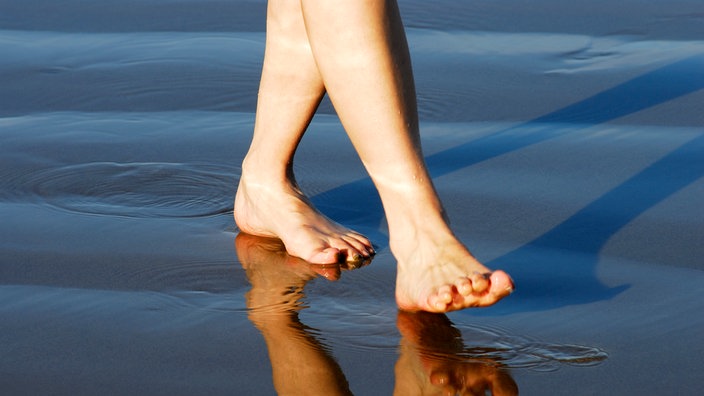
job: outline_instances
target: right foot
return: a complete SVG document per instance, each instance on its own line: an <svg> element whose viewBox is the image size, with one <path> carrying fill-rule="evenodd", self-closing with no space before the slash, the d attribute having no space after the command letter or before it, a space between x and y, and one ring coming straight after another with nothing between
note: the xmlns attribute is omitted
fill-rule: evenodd
<svg viewBox="0 0 704 396"><path fill-rule="evenodd" d="M396 298L399 308L408 311L423 311L441 313L472 307L484 307L492 305L511 293L513 289L513 282L509 275L500 270L492 271L477 260L456 237L450 228L439 200L429 184L414 187L411 183L401 194L387 188L382 195L387 201L389 225L391 250L397 260Z"/></svg>
<svg viewBox="0 0 704 396"><path fill-rule="evenodd" d="M494 304L513 291L513 282L508 274L500 270L492 271L476 260L468 250L449 233L444 237L440 237L443 228L439 227L437 232L423 234L421 228L416 228L419 237L392 244L392 250L398 261L396 288L396 299L400 308L407 311L423 311L441 313L472 307L486 307ZM399 250L399 244L405 248Z"/></svg>
<svg viewBox="0 0 704 396"><path fill-rule="evenodd" d="M314 264L330 264L340 262L357 263L368 259L375 253L372 244L366 237L336 223L315 209L305 195L291 182L265 184L254 182L249 182L243 174L240 181L235 200L234 213L235 220L241 231L254 235L279 238L283 243L288 253Z"/></svg>

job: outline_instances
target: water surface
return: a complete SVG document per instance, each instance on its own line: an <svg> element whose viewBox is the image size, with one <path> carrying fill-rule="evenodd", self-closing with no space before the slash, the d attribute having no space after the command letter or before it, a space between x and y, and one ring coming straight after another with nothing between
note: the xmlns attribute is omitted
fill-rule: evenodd
<svg viewBox="0 0 704 396"><path fill-rule="evenodd" d="M704 195L704 50L701 3L695 1L559 2L400 2L412 50L426 159L458 235L488 266L506 268L516 279L517 292L493 308L438 315L398 313L393 297L395 262L388 249L386 225L378 197L327 101L302 142L295 170L304 189L326 214L370 236L380 252L370 264L358 269L316 268L287 256L274 241L239 236L231 216L235 189L251 134L264 39L265 1L123 1L54 3L0 1L0 325L0 385L7 394L272 394L295 388L297 393L409 394L409 389L439 392L438 377L456 386L491 386L510 394L599 394L694 393L702 379L702 311ZM330 381L280 382L287 373L306 378L297 368L314 368Z"/></svg>

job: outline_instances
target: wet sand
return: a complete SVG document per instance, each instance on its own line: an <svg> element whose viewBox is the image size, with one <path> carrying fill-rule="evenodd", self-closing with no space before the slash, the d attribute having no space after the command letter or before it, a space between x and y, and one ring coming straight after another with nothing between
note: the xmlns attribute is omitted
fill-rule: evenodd
<svg viewBox="0 0 704 396"><path fill-rule="evenodd" d="M20 3L0 2L0 300L0 388L3 394L172 394L354 394L358 395L435 394L441 382L527 395L656 394L695 394L702 382L704 249L704 88L704 7L697 2L521 2L400 1L414 62L426 159L457 233L486 264L512 273L517 292L494 307L439 315L399 314L393 298L395 263L388 249L387 230L378 197L328 103L323 104L301 146L295 170L304 189L327 215L370 236L380 252L370 264L356 269L316 268L287 256L274 241L239 236L231 215L240 164L251 135L264 36L264 2L147 1L93 5L71 0L54 6L32 0Z"/></svg>

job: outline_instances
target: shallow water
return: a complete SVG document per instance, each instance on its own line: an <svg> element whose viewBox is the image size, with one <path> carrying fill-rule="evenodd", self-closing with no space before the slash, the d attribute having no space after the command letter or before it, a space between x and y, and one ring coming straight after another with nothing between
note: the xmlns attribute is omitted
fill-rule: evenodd
<svg viewBox="0 0 704 396"><path fill-rule="evenodd" d="M0 340L0 385L6 394L270 394L297 386L293 394L316 393L321 381L281 382L278 375L306 376L294 368L312 367L338 391L364 395L408 394L410 389L438 390L429 380L445 374L449 381L482 382L524 394L601 394L692 393L702 381L702 311L704 195L704 47L700 3L691 1L568 4L547 0L539 7L518 2L401 2L414 61L426 158L458 235L490 266L507 269L516 280L517 292L493 308L440 315L399 314L393 299L395 263L388 249L383 211L372 186L327 102L302 143L296 169L303 188L326 214L371 236L379 252L371 264L355 270L314 269L283 254L274 242L238 238L231 211L240 163L250 139L263 44L264 1L207 2L159 0L123 3L67 1L58 6L35 2L0 2Z"/></svg>

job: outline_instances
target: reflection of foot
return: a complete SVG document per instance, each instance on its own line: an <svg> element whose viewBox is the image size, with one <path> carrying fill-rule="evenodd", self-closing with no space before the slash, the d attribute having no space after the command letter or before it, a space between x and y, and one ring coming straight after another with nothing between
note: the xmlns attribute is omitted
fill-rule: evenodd
<svg viewBox="0 0 704 396"><path fill-rule="evenodd" d="M416 210L412 209L404 210L401 215L395 216L391 232L391 248L398 261L398 268L396 284L396 297L399 308L410 311L445 312L471 307L485 307L495 303L513 291L513 282L505 272L498 270L493 272L478 261L474 257L454 236L441 212L432 210L434 204L418 205ZM423 203L422 198L414 202Z"/></svg>
<svg viewBox="0 0 704 396"><path fill-rule="evenodd" d="M287 254L281 242L277 239L259 237L240 232L235 239L236 251L240 262L245 270L252 287L247 294L247 306L250 311L257 313L261 311L273 310L279 312L290 310L296 310L305 283L317 276L310 265L301 260ZM335 271L332 279L337 279L339 271Z"/></svg>
<svg viewBox="0 0 704 396"><path fill-rule="evenodd" d="M318 265L313 265L301 259L287 254L284 246L280 240L273 238L260 237L240 232L237 236L235 241L238 258L246 272L252 288L247 294L247 306L253 313L260 310L273 309L279 312L284 311L297 310L298 301L302 295L303 288L308 281L318 276L322 276L330 280L337 280L340 276L340 264Z"/></svg>
<svg viewBox="0 0 704 396"><path fill-rule="evenodd" d="M460 332L454 327L445 315L422 312L414 313L399 311L397 325L402 335L400 356L396 368L396 384L395 395L409 395L484 394L488 391L493 395L518 395L518 387L508 372L501 368L499 363L486 358L468 361L464 350ZM464 359L458 354L465 354Z"/></svg>
<svg viewBox="0 0 704 396"><path fill-rule="evenodd" d="M235 220L240 230L255 235L280 238L290 254L315 264L331 264L340 261L354 262L369 258L374 252L371 242L365 237L334 222L316 210L300 190L290 181L275 185L265 185L254 182L247 182L243 174L237 191L234 210Z"/></svg>
<svg viewBox="0 0 704 396"><path fill-rule="evenodd" d="M300 303L305 283L319 275L332 280L338 279L340 275L340 265L313 265L286 253L284 246L278 239L266 238L240 233L235 240L238 257L253 287L247 294L247 305L249 318L262 334L266 342L271 362L273 380L277 393L283 395L350 395L348 384L340 368L315 337L310 334L298 318L298 311L303 308Z"/></svg>
<svg viewBox="0 0 704 396"><path fill-rule="evenodd" d="M235 239L236 251L240 262L245 270L252 287L247 294L247 305L251 312L273 310L278 312L287 311L297 311L299 307L298 302L302 296L302 292L306 283L318 276L334 281L340 278L341 270L354 269L359 266L369 264L370 260L363 261L356 266L352 266L348 263L318 265L309 263L301 259L288 254L282 242L275 238L260 237L240 232Z"/></svg>

